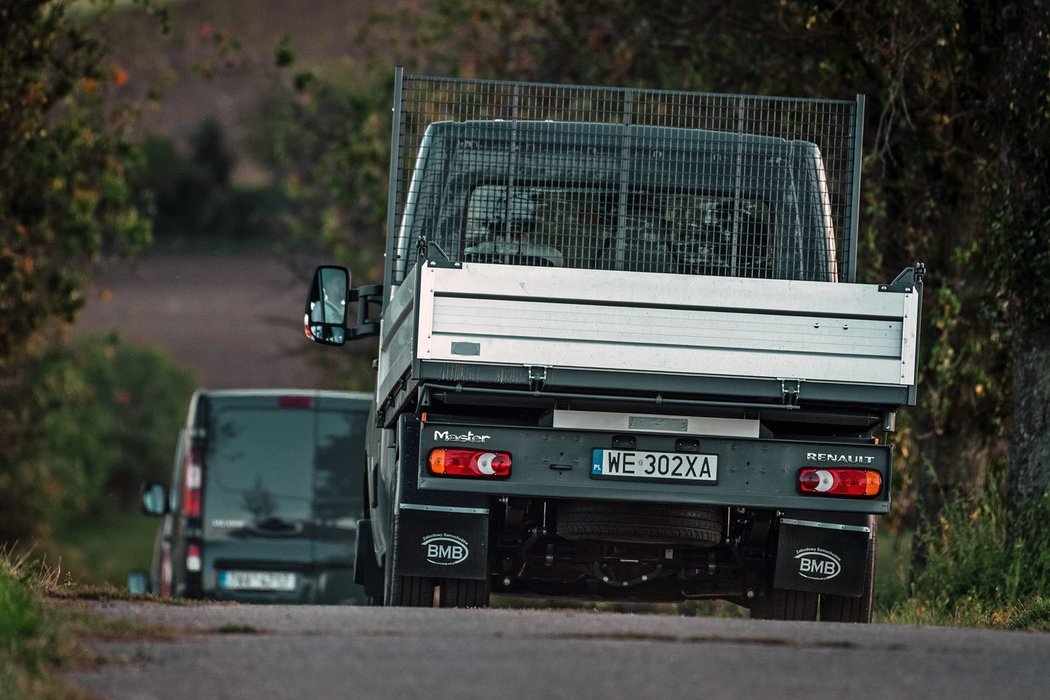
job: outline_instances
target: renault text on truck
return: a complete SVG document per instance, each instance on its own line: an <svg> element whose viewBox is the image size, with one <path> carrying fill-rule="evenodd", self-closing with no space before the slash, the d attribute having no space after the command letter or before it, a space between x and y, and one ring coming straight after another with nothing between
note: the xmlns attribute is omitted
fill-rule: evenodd
<svg viewBox="0 0 1050 700"><path fill-rule="evenodd" d="M405 76L399 68L395 78L387 244L383 284L351 289L346 267L321 266L309 294L304 322L307 336L326 345L378 334L377 384L367 440L366 517L359 525L355 576L375 603L415 606L484 606L492 593L644 600L725 599L750 608L753 617L869 622L873 590L876 518L889 510L893 456L885 438L900 407L914 405L923 266L917 263L883 285L855 283L863 100L818 100Z"/></svg>

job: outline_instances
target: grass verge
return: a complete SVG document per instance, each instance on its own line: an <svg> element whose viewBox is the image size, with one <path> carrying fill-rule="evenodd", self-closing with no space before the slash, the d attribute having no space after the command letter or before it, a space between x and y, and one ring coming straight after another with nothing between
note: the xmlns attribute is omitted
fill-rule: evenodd
<svg viewBox="0 0 1050 700"><path fill-rule="evenodd" d="M884 599L879 621L900 624L984 627L1050 632L1050 494L1032 502L1027 510L1018 514L1008 509L998 488L990 488L976 498L957 498L947 504L914 544L923 548L926 560L920 569L909 571L903 569L898 583L905 589Z"/></svg>
<svg viewBox="0 0 1050 700"><path fill-rule="evenodd" d="M101 617L71 603L78 598L110 599L128 597L113 587L79 588L67 578L63 580L60 569L31 558L28 553L15 555L8 548L0 548L0 689L5 700L53 699L60 700L80 700L86 696L64 683L60 675L66 671L89 668L107 661L90 651L80 640L87 638L114 640L151 638L156 639L174 638L175 633L168 629L127 619Z"/></svg>
<svg viewBox="0 0 1050 700"><path fill-rule="evenodd" d="M149 569L154 539L161 520L147 517L136 511L127 510L112 504L93 517L75 520L58 528L53 535L53 545L48 547L48 559L60 556L62 570L79 583L91 586L111 586L122 589L126 584L127 576L132 569Z"/></svg>

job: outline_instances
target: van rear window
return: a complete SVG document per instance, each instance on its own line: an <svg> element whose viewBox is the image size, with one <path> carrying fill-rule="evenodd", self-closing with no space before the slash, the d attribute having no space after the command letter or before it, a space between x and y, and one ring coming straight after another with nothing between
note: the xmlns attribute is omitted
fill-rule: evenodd
<svg viewBox="0 0 1050 700"><path fill-rule="evenodd" d="M363 460L363 445L366 414L357 411L319 410L288 411L275 408L224 406L213 406L204 461L205 492L204 501L206 526L215 521L252 527L292 527L303 522L326 521L352 516L360 507Z"/></svg>

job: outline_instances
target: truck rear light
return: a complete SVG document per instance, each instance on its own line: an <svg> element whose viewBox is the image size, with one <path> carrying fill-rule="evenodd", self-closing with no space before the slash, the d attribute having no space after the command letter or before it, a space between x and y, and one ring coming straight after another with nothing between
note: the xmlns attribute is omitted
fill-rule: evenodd
<svg viewBox="0 0 1050 700"><path fill-rule="evenodd" d="M799 472L798 481L800 490L804 493L820 495L862 497L878 496L882 486L882 476L877 470L848 468L806 468Z"/></svg>
<svg viewBox="0 0 1050 700"><path fill-rule="evenodd" d="M187 544L186 565L186 571L196 573L201 571L202 566L201 545L194 543Z"/></svg>
<svg viewBox="0 0 1050 700"><path fill-rule="evenodd" d="M429 468L431 473L436 475L499 478L504 478L510 475L511 469L511 455L507 453L470 449L450 448L438 448L431 451L429 458Z"/></svg>
<svg viewBox="0 0 1050 700"><path fill-rule="evenodd" d="M173 575L170 546L166 544L162 547L161 554L158 588L158 594L162 597L170 597L172 594L172 585Z"/></svg>
<svg viewBox="0 0 1050 700"><path fill-rule="evenodd" d="M186 462L184 468L182 512L185 517L201 517L203 461L202 449L198 447L192 447L187 454Z"/></svg>
<svg viewBox="0 0 1050 700"><path fill-rule="evenodd" d="M278 404L280 408L301 408L308 409L312 407L312 397L299 395L283 395L278 398Z"/></svg>

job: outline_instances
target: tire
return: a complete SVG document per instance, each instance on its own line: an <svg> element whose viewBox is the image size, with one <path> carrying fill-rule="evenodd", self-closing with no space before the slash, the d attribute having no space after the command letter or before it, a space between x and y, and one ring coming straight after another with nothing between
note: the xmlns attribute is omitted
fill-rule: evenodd
<svg viewBox="0 0 1050 700"><path fill-rule="evenodd" d="M383 604L384 578L384 572L379 566L376 560L370 520L363 519L358 521L358 525L355 540L354 583L361 586L361 596L366 604L372 606L378 606Z"/></svg>
<svg viewBox="0 0 1050 700"><path fill-rule="evenodd" d="M557 512L557 531L560 536L572 540L593 540L692 545L709 545L721 542L724 517L724 509L720 507L672 504L658 505L643 503L588 501L570 501L559 504Z"/></svg>
<svg viewBox="0 0 1050 700"><path fill-rule="evenodd" d="M791 590L778 588L773 588L766 598L753 601L750 610L752 619L764 619L806 621L815 621L817 617L819 597L818 593Z"/></svg>
<svg viewBox="0 0 1050 700"><path fill-rule="evenodd" d="M434 601L435 580L429 577L409 576L404 576L399 573L397 563L397 547L399 539L398 535L397 518L391 513L391 542L385 557L384 566L384 605L389 606L412 607L433 607Z"/></svg>
<svg viewBox="0 0 1050 700"><path fill-rule="evenodd" d="M877 552L877 520L875 516L869 516L867 525L871 528L872 538L866 563L862 594L858 597L825 594L821 596L820 609L820 619L828 622L871 623L874 592L874 581Z"/></svg>
<svg viewBox="0 0 1050 700"><path fill-rule="evenodd" d="M871 528L872 538L866 562L862 594L858 597L815 593L773 588L767 598L754 601L751 606L751 618L756 619L799 620L813 621L818 620L832 622L871 623L875 565L877 551L877 521L875 516L868 516L867 526Z"/></svg>
<svg viewBox="0 0 1050 700"><path fill-rule="evenodd" d="M412 607L433 607L434 590L435 586L433 578L410 576L399 576L395 574L391 579L385 602L387 606Z"/></svg>
<svg viewBox="0 0 1050 700"><path fill-rule="evenodd" d="M443 608L482 608L488 606L489 594L489 579L481 580L453 579L442 579L440 584L439 599L439 606Z"/></svg>

